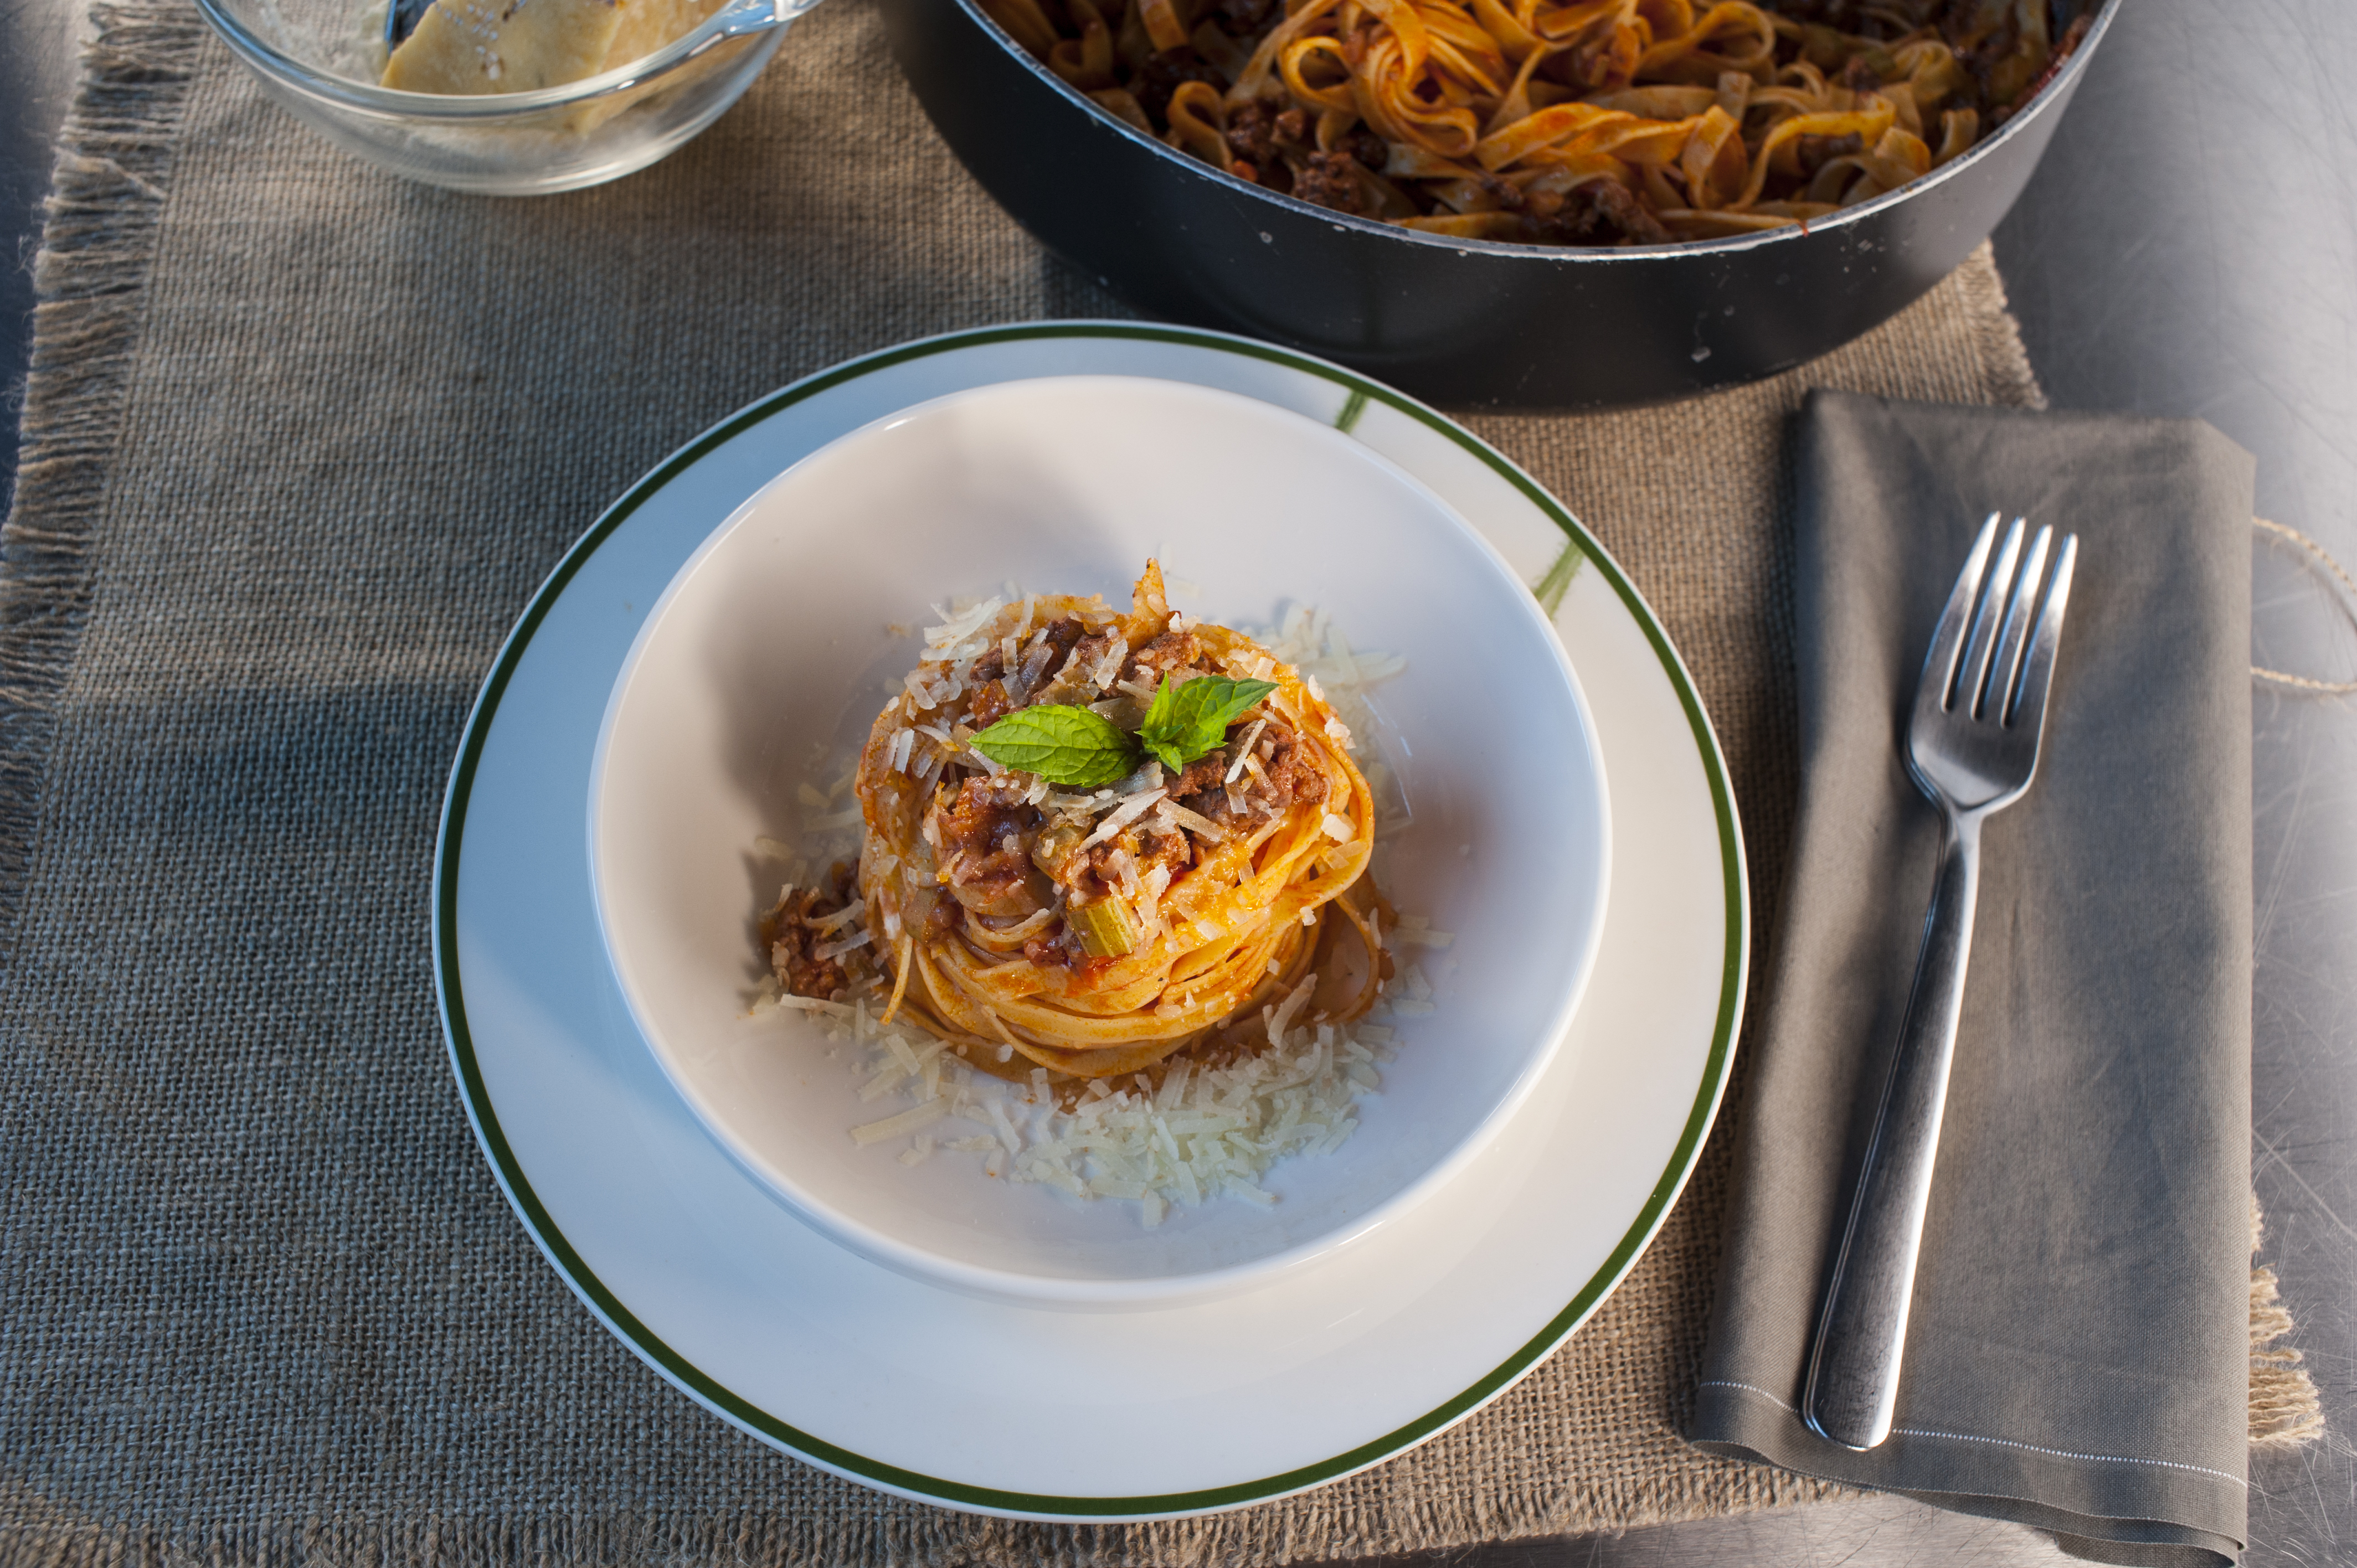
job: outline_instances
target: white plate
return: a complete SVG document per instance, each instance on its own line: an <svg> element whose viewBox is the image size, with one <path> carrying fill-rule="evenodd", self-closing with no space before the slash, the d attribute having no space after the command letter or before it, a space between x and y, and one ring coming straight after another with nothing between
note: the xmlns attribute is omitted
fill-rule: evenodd
<svg viewBox="0 0 2357 1568"><path fill-rule="evenodd" d="M608 710L591 779L592 878L608 949L624 995L672 1084L738 1164L813 1226L888 1267L996 1299L1091 1306L1166 1305L1254 1287L1369 1234L1439 1186L1512 1116L1560 1043L1601 935L1609 865L1605 777L1578 685L1539 604L1506 563L1426 488L1332 425L1232 392L1154 378L1092 376L1016 381L938 399L841 437L779 476L716 531L670 584L633 645ZM885 686L915 666L927 602L1003 591L1003 585L1125 599L1147 557L1159 558L1175 607L1221 625L1273 627L1290 606L1315 605L1360 646L1405 656L1406 669L1374 689L1358 747L1404 786L1410 820L1378 849L1383 892L1455 939L1447 953L1408 953L1439 974L1440 1011L1396 1019L1397 1052L1345 1145L1321 1157L1280 1161L1263 1184L1274 1206L1231 1198L1179 1208L1149 1231L1131 1202L1078 1203L1045 1185L983 1179L979 1157L958 1153L902 1165L907 1139L856 1147L846 1130L905 1108L857 1098L864 1076L808 1015L747 1015L745 997L768 972L748 922L774 897L783 865L753 851L759 837L799 838L801 787L828 788L866 742ZM1174 446L1220 454L1217 465L1170 462ZM970 1122L928 1129L927 1138L991 1133ZM815 861L850 851L848 828Z"/></svg>
<svg viewBox="0 0 2357 1568"><path fill-rule="evenodd" d="M1135 1520L1211 1511L1297 1492L1382 1461L1464 1418L1525 1374L1593 1311L1648 1243L1693 1167L1725 1084L1745 986L1748 913L1740 843L1725 772L1697 697L1656 620L1594 540L1523 473L1442 416L1344 370L1243 339L1168 327L1060 322L952 335L862 359L771 395L705 434L631 489L559 564L500 653L464 736L446 803L434 900L437 976L455 1069L484 1150L529 1231L590 1310L666 1379L738 1426L829 1470L892 1492L970 1511L1048 1520ZM1612 797L1613 895L1593 978L1562 1047L1519 1113L1446 1188L1351 1249L1260 1290L1194 1306L1087 1316L974 1301L861 1260L793 1219L721 1153L660 1072L603 961L584 835L593 748L616 672L659 594L715 528L791 462L892 412L974 386L1075 373L1147 376L1222 388L1337 424L1429 487L1486 537L1550 606L1593 713Z"/></svg>

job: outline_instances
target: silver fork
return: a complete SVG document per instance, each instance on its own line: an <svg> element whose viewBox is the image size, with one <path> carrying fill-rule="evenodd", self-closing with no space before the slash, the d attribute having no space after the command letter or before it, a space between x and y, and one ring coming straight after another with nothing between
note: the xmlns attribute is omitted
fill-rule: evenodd
<svg viewBox="0 0 2357 1568"><path fill-rule="evenodd" d="M2022 560L2023 520L2015 519L1989 571L1999 513L1984 525L1939 620L1918 687L1909 735L1908 769L1944 818L1943 847L1912 988L1811 1357L1803 1412L1811 1428L1828 1440L1862 1452L1883 1443L1891 1430L1904 1340L1965 979L1979 876L1981 828L1986 818L2021 798L2035 773L2054 662L2078 549L2075 533L2064 539L2049 584L2042 585L2053 530L2041 527Z"/></svg>

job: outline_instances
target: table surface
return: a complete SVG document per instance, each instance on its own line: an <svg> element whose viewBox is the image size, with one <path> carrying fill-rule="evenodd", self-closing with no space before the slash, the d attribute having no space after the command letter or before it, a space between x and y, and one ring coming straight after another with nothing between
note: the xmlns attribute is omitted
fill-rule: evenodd
<svg viewBox="0 0 2357 1568"><path fill-rule="evenodd" d="M2122 14L2029 190L1997 235L1998 256L2031 356L2055 406L2205 417L2257 455L2260 511L2357 564L2357 126L2338 77L2357 50L2357 7L2343 0L2137 0ZM2357 704L2261 687L2255 703L2254 1174L2269 1222L2268 1248L2330 1424L2327 1440L2297 1454L2254 1457L2251 1564L2311 1564L2357 1562ZM1500 1547L1449 1558L1456 1568L1746 1563L1766 1568L1864 1568L1909 1563L2031 1564L2070 1561L2033 1531L1878 1497L1850 1504ZM0 0L0 235L16 264L0 266L0 507L12 488L32 295L29 270L54 134L68 102L86 0ZM2357 633L2323 580L2282 547L2256 547L2254 661L2336 680L2357 678ZM2198 82L2205 112L2188 113Z"/></svg>

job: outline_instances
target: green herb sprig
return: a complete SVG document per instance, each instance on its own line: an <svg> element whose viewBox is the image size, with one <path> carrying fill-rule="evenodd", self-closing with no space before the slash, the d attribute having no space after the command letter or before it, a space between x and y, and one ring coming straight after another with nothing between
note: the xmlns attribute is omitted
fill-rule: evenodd
<svg viewBox="0 0 2357 1568"><path fill-rule="evenodd" d="M1174 774L1223 743L1227 728L1235 719L1276 689L1275 682L1205 675L1176 686L1165 676L1136 736L1138 744Z"/></svg>
<svg viewBox="0 0 2357 1568"><path fill-rule="evenodd" d="M1136 767L1137 747L1130 736L1089 708L1060 704L1042 704L1011 712L972 738L974 748L1006 768L1034 773L1056 784L1075 788L1097 788L1124 777Z"/></svg>
<svg viewBox="0 0 2357 1568"><path fill-rule="evenodd" d="M1150 755L1174 774L1222 744L1228 725L1277 687L1271 682L1205 675L1175 686L1166 675L1137 733L1130 736L1089 708L1060 704L1045 704L1021 709L1005 716L972 738L974 749L1003 767L1030 772L1067 788L1098 788L1128 775Z"/></svg>

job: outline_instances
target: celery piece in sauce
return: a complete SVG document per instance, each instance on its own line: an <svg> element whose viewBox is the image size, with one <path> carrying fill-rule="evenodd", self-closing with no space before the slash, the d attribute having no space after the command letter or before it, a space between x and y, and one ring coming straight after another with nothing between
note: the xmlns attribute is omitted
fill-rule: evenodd
<svg viewBox="0 0 2357 1568"><path fill-rule="evenodd" d="M1084 952L1094 958L1120 957L1135 950L1143 933L1140 922L1125 899L1114 894L1086 905L1068 908L1066 918L1080 939Z"/></svg>

